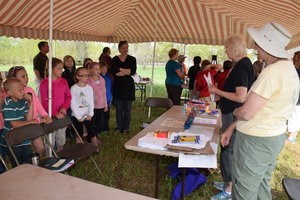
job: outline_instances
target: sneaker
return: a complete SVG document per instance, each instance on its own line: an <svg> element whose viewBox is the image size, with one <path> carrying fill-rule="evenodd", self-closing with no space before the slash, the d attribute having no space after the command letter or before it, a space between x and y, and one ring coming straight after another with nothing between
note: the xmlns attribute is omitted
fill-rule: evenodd
<svg viewBox="0 0 300 200"><path fill-rule="evenodd" d="M120 134L122 132L118 129L115 129L115 134Z"/></svg>
<svg viewBox="0 0 300 200"><path fill-rule="evenodd" d="M296 144L296 138L290 138L290 137L287 139L289 143L294 144Z"/></svg>
<svg viewBox="0 0 300 200"><path fill-rule="evenodd" d="M224 182L220 182L214 181L213 186L218 190L223 191L224 189L225 183Z"/></svg>
<svg viewBox="0 0 300 200"><path fill-rule="evenodd" d="M218 194L211 197L211 200L231 200L232 199L231 195L227 193L224 191L223 191L219 193Z"/></svg>

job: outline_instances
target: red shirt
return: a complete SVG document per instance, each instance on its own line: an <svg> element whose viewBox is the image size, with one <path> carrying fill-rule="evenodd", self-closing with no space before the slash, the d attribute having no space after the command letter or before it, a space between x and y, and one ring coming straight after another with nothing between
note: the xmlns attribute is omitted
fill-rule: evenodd
<svg viewBox="0 0 300 200"><path fill-rule="evenodd" d="M209 97L210 95L209 91L208 90L208 86L206 81L204 77L204 75L208 76L208 73L210 73L213 85L214 83L214 77L217 73L215 69L210 69L212 70L207 70L199 72L198 73L196 77L197 84L196 85L196 90L199 91L199 97L201 98L205 97Z"/></svg>
<svg viewBox="0 0 300 200"><path fill-rule="evenodd" d="M224 71L218 74L216 77L215 81L217 84L218 89L223 90L224 86L224 83L230 70L225 70L227 71Z"/></svg>

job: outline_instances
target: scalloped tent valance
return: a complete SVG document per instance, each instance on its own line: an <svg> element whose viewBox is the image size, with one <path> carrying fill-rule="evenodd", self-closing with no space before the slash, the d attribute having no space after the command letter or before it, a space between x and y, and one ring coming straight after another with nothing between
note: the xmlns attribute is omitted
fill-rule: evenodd
<svg viewBox="0 0 300 200"><path fill-rule="evenodd" d="M201 44L222 45L228 36L235 33L240 33L246 36L249 47L253 44L246 31L248 26L260 27L271 21L278 22L288 29L293 35L300 31L300 19L299 15L300 5L300 0L282 0L278 1L270 0L233 0L229 1L211 0L93 0L54 0L53 27L53 39L64 40L98 41L105 42L117 42L125 39L132 43L142 42L165 41L189 44ZM49 16L50 0L0 0L0 35L25 38L48 39L49 35ZM295 44L299 46L299 42Z"/></svg>

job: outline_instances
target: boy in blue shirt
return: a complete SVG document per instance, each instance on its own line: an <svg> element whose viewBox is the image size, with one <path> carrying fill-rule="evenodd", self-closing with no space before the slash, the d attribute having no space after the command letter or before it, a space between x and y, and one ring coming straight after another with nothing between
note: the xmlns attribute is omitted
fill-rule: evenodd
<svg viewBox="0 0 300 200"><path fill-rule="evenodd" d="M35 124L39 122L32 119L33 111L33 107L30 103L31 99L30 95L24 93L24 88L22 84L18 79L14 78L8 78L4 83L4 89L8 96L4 101L3 106L4 127L4 131L0 141L2 146L7 147L4 138L5 134L12 129L30 124ZM31 145L31 141L25 141L21 144L14 146L13 150L20 164L27 163L31 163L30 156L32 154ZM11 162L13 166L17 166L14 160L10 155ZM9 156L8 148L4 148Z"/></svg>
<svg viewBox="0 0 300 200"><path fill-rule="evenodd" d="M102 61L100 61L100 69L101 75L105 80L106 92L107 104L107 108L108 108L107 112L104 112L101 124L101 130L104 132L108 132L109 130L109 124L110 112L110 108L112 100L113 95L112 92L112 77L110 73L108 71L108 65L106 62Z"/></svg>

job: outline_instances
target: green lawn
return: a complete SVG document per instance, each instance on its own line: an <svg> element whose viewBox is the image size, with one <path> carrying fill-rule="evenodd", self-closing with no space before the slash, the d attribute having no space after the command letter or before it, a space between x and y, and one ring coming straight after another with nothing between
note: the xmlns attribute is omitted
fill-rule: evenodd
<svg viewBox="0 0 300 200"><path fill-rule="evenodd" d="M112 107L111 114L110 127L111 131L107 134L100 136L102 142L99 154L94 156L101 168L102 174L95 172L86 177L85 179L98 183L124 190L148 196L154 196L155 168L155 156L148 154L134 152L129 150L125 150L124 145L128 140L140 131L139 127L142 121L143 105L139 97L139 90L136 94L137 98L133 104L131 125L129 135L117 135L112 132L115 127L115 111ZM296 145L289 145L283 150L278 159L278 163L273 175L271 183L273 196L273 199L288 199L282 188L281 183L282 178L287 176L294 177L300 177L300 156L299 137ZM171 192L177 181L170 178L167 174L167 167L171 162L176 162L176 158L166 157L162 157L160 167L162 172L161 177L159 199L170 199ZM211 186L214 180L221 180L220 170L212 170L212 174L208 178L208 183L200 187L185 199L192 200L207 200L211 196L219 192ZM164 67L158 65L155 69L153 89L153 96L158 96L167 97L164 84L165 74ZM93 166L91 161L85 161L74 167L70 173L72 176L83 177ZM151 66L138 66L138 73L143 77L151 77ZM30 85L33 86L33 75L32 66L25 66L30 77ZM164 110L156 110L152 113L154 118L161 114ZM10 68L7 66L0 66L1 70ZM147 87L148 94L151 87Z"/></svg>

